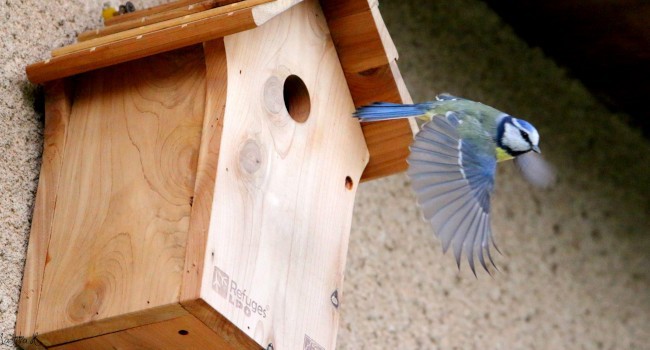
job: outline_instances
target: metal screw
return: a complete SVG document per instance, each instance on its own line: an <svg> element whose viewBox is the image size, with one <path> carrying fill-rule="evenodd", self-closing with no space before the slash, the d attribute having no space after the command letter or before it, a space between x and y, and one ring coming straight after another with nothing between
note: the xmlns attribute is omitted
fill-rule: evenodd
<svg viewBox="0 0 650 350"><path fill-rule="evenodd" d="M335 290L332 294L330 298L332 303L335 308L337 308L339 307L338 290Z"/></svg>

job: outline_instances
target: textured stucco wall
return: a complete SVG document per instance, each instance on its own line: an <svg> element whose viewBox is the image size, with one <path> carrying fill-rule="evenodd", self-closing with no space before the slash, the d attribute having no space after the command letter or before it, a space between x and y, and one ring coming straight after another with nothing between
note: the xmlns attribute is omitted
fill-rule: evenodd
<svg viewBox="0 0 650 350"><path fill-rule="evenodd" d="M484 3L474 0L438 1L380 1L380 7L400 53L400 67L414 100L425 100L445 91L481 101L533 122L541 132L544 155L560 170L557 187L546 192L533 189L520 178L510 163L500 165L493 205L493 228L503 255L496 258L500 271L492 277L482 272L476 280L465 264L459 273L451 255L443 256L439 243L417 213L405 174L359 185L342 301L339 349L464 349L468 348L505 349L644 349L650 344L650 231L650 143L605 109L577 82L535 48L527 47ZM25 81L24 65L46 57L50 49L71 42L76 32L97 26L101 1L8 1L0 3L0 146L0 333L13 334L24 257L40 161L42 118L34 110L34 87Z"/></svg>

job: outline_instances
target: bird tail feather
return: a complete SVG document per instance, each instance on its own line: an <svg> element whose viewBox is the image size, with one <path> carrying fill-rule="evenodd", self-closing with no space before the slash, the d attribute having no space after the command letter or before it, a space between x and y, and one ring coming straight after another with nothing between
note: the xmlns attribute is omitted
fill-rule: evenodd
<svg viewBox="0 0 650 350"><path fill-rule="evenodd" d="M398 119L412 117L416 117L424 115L433 107L433 103L429 102L416 104L399 104L383 102L379 102L358 108L353 115L363 121L377 121Z"/></svg>

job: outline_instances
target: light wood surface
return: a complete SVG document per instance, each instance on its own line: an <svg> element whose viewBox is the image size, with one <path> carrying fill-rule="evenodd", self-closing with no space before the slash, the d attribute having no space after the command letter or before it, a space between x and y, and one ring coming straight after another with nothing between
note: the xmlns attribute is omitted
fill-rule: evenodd
<svg viewBox="0 0 650 350"><path fill-rule="evenodd" d="M242 350L245 349L258 349L263 348L268 349L268 345L262 347L226 318L218 312L213 309L208 303L201 299L188 301L183 304L183 307L209 328L226 343L234 349Z"/></svg>
<svg viewBox="0 0 650 350"><path fill-rule="evenodd" d="M280 14L284 12L290 8L303 1L304 0L275 0L270 2L269 2L253 7L252 11L255 22L257 26L261 26L269 20Z"/></svg>
<svg viewBox="0 0 650 350"><path fill-rule="evenodd" d="M316 0L247 0L248 6L229 12L207 15L213 9L180 18L173 26L149 27L145 38L132 34L28 67L30 77L46 80L92 70L75 78L75 98L53 83L58 99L48 99L48 109L67 116L64 127L54 126L53 147L46 147L44 156L56 163L40 181L36 210L44 229L36 222L33 249L40 257L28 263L24 301L26 313L17 323L23 334L36 333L43 344L67 349L142 341L164 324L171 325L183 318L200 324L233 348L298 348L311 342L327 349L335 346L346 254L355 192L371 150L370 166L363 177L374 178L402 170L413 130L403 121L362 125L350 116L355 106L378 100L405 102L411 101L396 64L397 54L375 4L364 1L338 2L326 11L341 17L327 19ZM48 192L46 184L57 182L49 177L63 180ZM170 53L140 58L176 48ZM58 148L67 150L63 159Z"/></svg>
<svg viewBox="0 0 650 350"><path fill-rule="evenodd" d="M363 174L362 181L370 180L406 170L409 166L405 161L409 154L409 147L412 142L417 126L412 119L367 123L361 124L370 154L370 161ZM346 78L356 106L361 106L378 101L401 103L413 103L400 73L395 60L386 65L359 73L346 73Z"/></svg>
<svg viewBox="0 0 650 350"><path fill-rule="evenodd" d="M166 29L184 25L188 25L194 22L222 17L240 10L249 9L255 6L269 2L270 0L246 0L185 16L147 25L137 28L127 30L117 33L62 47L52 51L52 57L60 56L71 53L88 49L131 38L136 38L141 35L141 40L151 40L144 35L151 34Z"/></svg>
<svg viewBox="0 0 650 350"><path fill-rule="evenodd" d="M162 12L157 13L136 18L106 27L87 31L80 33L77 38L78 42L86 41L92 39L120 32L127 30L144 26L204 11L218 7L242 1L243 0L208 0L203 2L194 3Z"/></svg>
<svg viewBox="0 0 650 350"><path fill-rule="evenodd" d="M62 329L38 335L37 339L43 344L48 347L99 336L106 334L113 333L141 326L155 323L187 315L188 313L179 303L174 303L129 313L89 322L80 325Z"/></svg>
<svg viewBox="0 0 650 350"><path fill-rule="evenodd" d="M28 66L27 74L30 81L37 83L68 76L209 40L255 27L295 5L299 0L279 0L245 9L167 28L84 49ZM404 98L391 101L408 103L410 98L396 66L397 52L379 12L376 1L358 0L331 0L325 2L325 14L328 20L328 25L355 101L369 101L375 91ZM410 134L418 130L413 122L404 120L390 123L382 122L372 128L390 129L398 136L382 140L369 139L367 143L379 146L370 148L371 159L364 175L364 180L388 175L402 171L407 167L405 159L409 151L403 148L411 142ZM382 84L368 85L374 80L359 78L355 75L374 75L377 70L394 73L392 79L387 75L382 78L397 91L391 92ZM242 6L250 2L244 1L233 5ZM395 152L394 147L402 147L401 152ZM371 135L390 135L382 132ZM358 92L366 96L357 96ZM383 100L378 97L374 101Z"/></svg>
<svg viewBox="0 0 650 350"><path fill-rule="evenodd" d="M26 338L27 342L21 342L21 346L27 348L36 332L36 318L38 314L44 268L48 262L48 248L50 237L52 220L57 200L57 196L64 159L66 136L70 119L73 87L71 81L57 80L45 85L45 122L43 134L43 149L40 177L35 201L23 280L16 323L16 335Z"/></svg>
<svg viewBox="0 0 650 350"><path fill-rule="evenodd" d="M201 143L190 223L187 241L187 250L180 302L197 300L200 296L200 282L202 278L207 239L213 201L214 186L217 174L217 166L220 154L221 139L226 105L226 93L228 89L227 64L223 38L203 43L206 71L206 82L205 105Z"/></svg>
<svg viewBox="0 0 650 350"><path fill-rule="evenodd" d="M112 350L116 349L171 350L188 349L186 350L237 349L227 343L201 322L191 315L187 315L164 321L128 329L122 331L49 348L53 350Z"/></svg>
<svg viewBox="0 0 650 350"><path fill-rule="evenodd" d="M336 52L327 31L327 25L317 2L310 0L297 5L258 28L224 38L228 63L228 91L212 212L201 287L201 298L265 348L271 342L275 349L301 349L309 339L327 349L334 349L339 316L331 297L336 290L340 298L355 191L368 156L359 123L349 116L354 108ZM283 99L283 83L291 74L300 77L308 90L310 99L295 103L310 103L310 114L304 122L296 122L289 115Z"/></svg>
<svg viewBox="0 0 650 350"><path fill-rule="evenodd" d="M377 1L357 0L330 0L325 3L324 9L341 64L345 73L348 86L357 107L377 101L400 103L413 103L400 74L396 61L398 57L397 52L379 11ZM362 181L378 178L407 170L406 158L409 153L408 148L417 129L416 124L409 120L398 120L363 124L363 129L370 154L370 160L363 174Z"/></svg>
<svg viewBox="0 0 650 350"><path fill-rule="evenodd" d="M36 331L41 334L179 302L184 257L203 118L205 91L205 70L202 47L194 46L79 76L76 80L76 93L68 127L56 208L53 220L37 320Z"/></svg>
<svg viewBox="0 0 650 350"><path fill-rule="evenodd" d="M179 0L177 1L171 1L155 6L148 8L141 9L131 13L122 14L108 19L104 21L104 26L110 26L114 25L145 16L153 15L159 13L164 12L183 7L188 6L192 4L200 2L202 0Z"/></svg>
<svg viewBox="0 0 650 350"><path fill-rule="evenodd" d="M366 0L351 0L344 6L333 7L332 13L326 12L333 39L336 45L338 54L345 72L360 72L390 63L398 58L397 51L380 14L377 4L370 6ZM360 11L365 3L367 10ZM346 15L345 10L351 11Z"/></svg>
<svg viewBox="0 0 650 350"><path fill-rule="evenodd" d="M26 69L29 80L34 83L39 83L59 78L73 75L164 52L203 42L255 27L254 19L250 8L179 25L130 38L57 57L30 65Z"/></svg>

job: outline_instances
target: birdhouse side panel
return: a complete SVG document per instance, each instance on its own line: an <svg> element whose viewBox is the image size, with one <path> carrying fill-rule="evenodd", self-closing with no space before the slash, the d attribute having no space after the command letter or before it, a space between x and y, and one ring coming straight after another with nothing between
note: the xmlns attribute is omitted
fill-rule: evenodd
<svg viewBox="0 0 650 350"><path fill-rule="evenodd" d="M185 255L185 249L204 111L205 71L202 47L196 46L84 74L76 78L76 90L68 127L57 200L53 219L35 331L42 334L178 302Z"/></svg>
<svg viewBox="0 0 650 350"><path fill-rule="evenodd" d="M34 341L37 314L41 291L44 269L47 262L47 251L50 238L52 217L56 206L57 189L60 179L64 154L66 133L71 110L72 98L72 85L70 79L65 80L61 79L45 84L45 123L43 133L43 151L41 161L41 167L36 197L34 205L29 241L16 323L16 335L29 340L19 343L25 347L31 345Z"/></svg>

